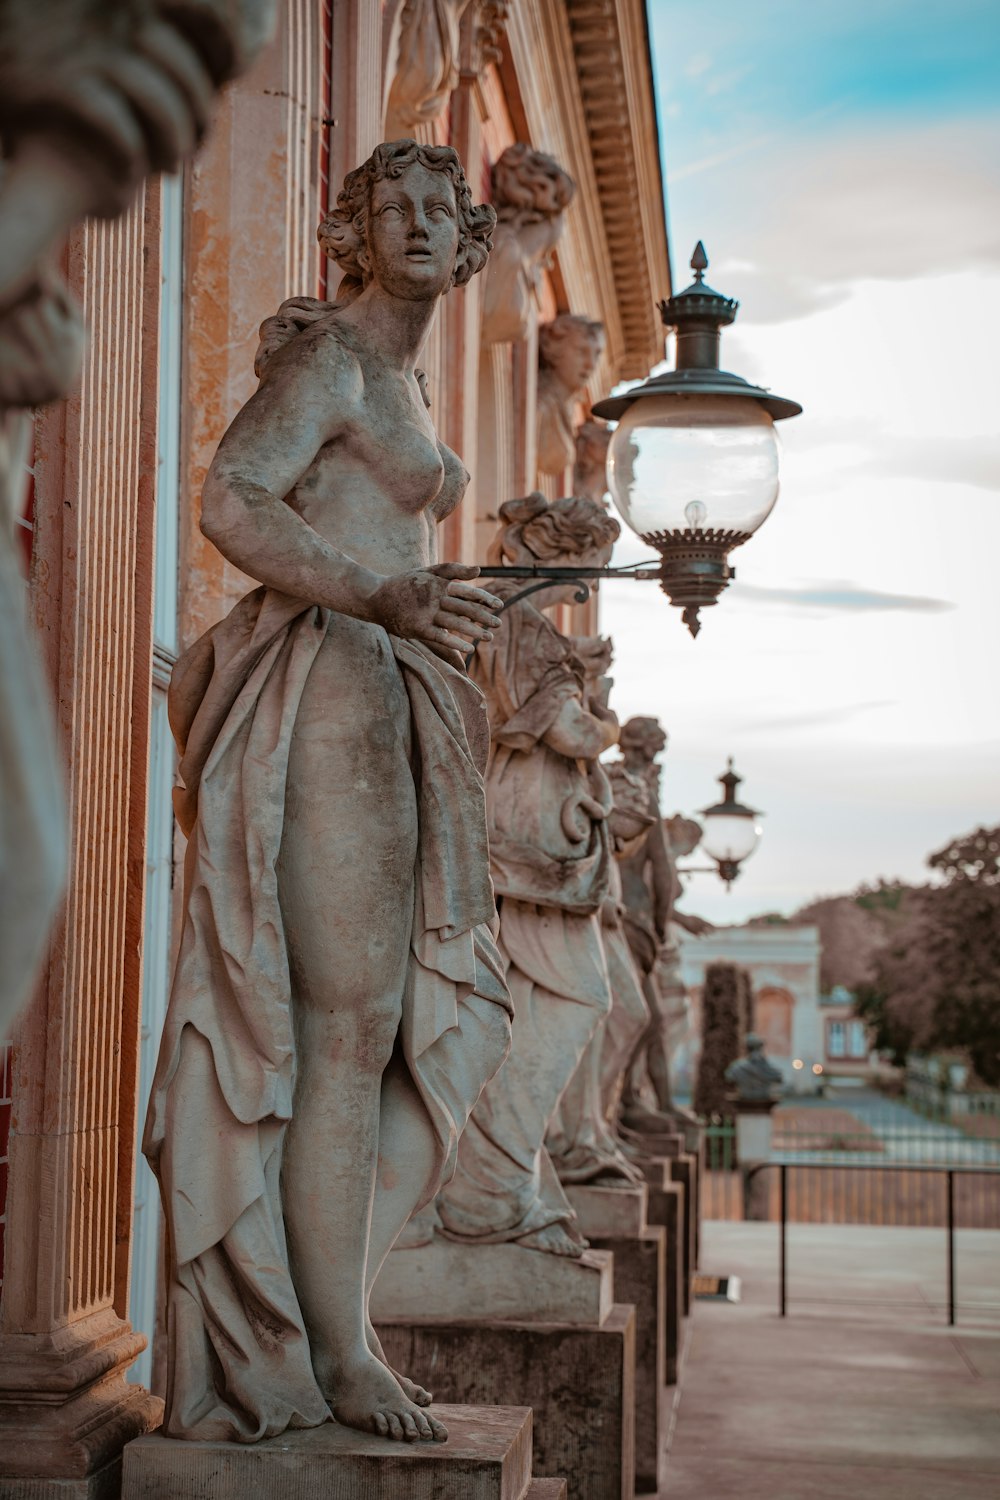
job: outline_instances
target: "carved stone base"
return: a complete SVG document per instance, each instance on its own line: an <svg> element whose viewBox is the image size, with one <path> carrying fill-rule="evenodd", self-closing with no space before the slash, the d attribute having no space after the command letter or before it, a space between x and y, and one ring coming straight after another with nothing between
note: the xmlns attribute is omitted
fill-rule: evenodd
<svg viewBox="0 0 1000 1500"><path fill-rule="evenodd" d="M514 1245L463 1245L438 1236L428 1245L391 1252L373 1288L370 1309L373 1320L511 1321L600 1325L613 1304L612 1260L605 1253L589 1251L576 1260Z"/></svg>
<svg viewBox="0 0 1000 1500"><path fill-rule="evenodd" d="M683 1338L684 1303L683 1298L683 1210L684 1190L682 1184L671 1181L660 1187L651 1187L649 1193L648 1212L650 1223L663 1229L665 1236L665 1278L663 1310L665 1377L666 1385L677 1384Z"/></svg>
<svg viewBox="0 0 1000 1500"><path fill-rule="evenodd" d="M160 1425L163 1403L140 1386L126 1383L123 1375L147 1342L108 1309L47 1335L8 1335L0 1339L0 1497L5 1500L115 1500L119 1492L121 1452L128 1442Z"/></svg>
<svg viewBox="0 0 1000 1500"><path fill-rule="evenodd" d="M635 1315L632 1306L615 1305L600 1326L573 1327L526 1323L379 1322L375 1325L391 1366L429 1384L437 1399L479 1404L514 1400L531 1406L534 1414L534 1473L543 1476L566 1476L570 1500L620 1500L631 1495L634 1468L635 1368Z"/></svg>
<svg viewBox="0 0 1000 1500"><path fill-rule="evenodd" d="M435 1407L435 1412L450 1430L448 1443L401 1443L358 1432L333 1422L305 1431L293 1431L260 1443L188 1442L151 1435L130 1444L124 1455L122 1500L283 1500L409 1500L527 1500L531 1493L532 1413L522 1407Z"/></svg>
<svg viewBox="0 0 1000 1500"><path fill-rule="evenodd" d="M592 1241L614 1236L639 1236L647 1226L646 1208L647 1200L647 1186L613 1188L599 1185L566 1185L564 1191L577 1215L581 1231L587 1239Z"/></svg>
<svg viewBox="0 0 1000 1500"><path fill-rule="evenodd" d="M675 1181L684 1187L683 1212L683 1290L685 1314L689 1313L691 1279L698 1262L699 1220L699 1188L698 1157L683 1152L679 1154L665 1152L661 1155L651 1155L640 1163L651 1188Z"/></svg>
<svg viewBox="0 0 1000 1500"><path fill-rule="evenodd" d="M450 1430L448 1443L401 1443L351 1430L334 1422L254 1444L179 1441L154 1434L131 1443L124 1454L122 1500L286 1500L448 1500L530 1500L532 1458L532 1413L524 1408L435 1406L434 1411Z"/></svg>
<svg viewBox="0 0 1000 1500"><path fill-rule="evenodd" d="M666 1260L664 1228L646 1228L638 1235L627 1234L594 1240L595 1247L613 1252L615 1295L618 1302L634 1304L636 1314L635 1455L635 1487L639 1493L656 1493L664 1482L663 1464L666 1448L665 1337Z"/></svg>

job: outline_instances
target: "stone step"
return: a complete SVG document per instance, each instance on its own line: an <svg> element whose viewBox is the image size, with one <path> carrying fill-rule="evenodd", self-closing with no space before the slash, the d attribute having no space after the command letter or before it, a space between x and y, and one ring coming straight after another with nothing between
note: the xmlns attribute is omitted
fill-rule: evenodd
<svg viewBox="0 0 1000 1500"><path fill-rule="evenodd" d="M532 1411L527 1407L435 1405L432 1413L448 1427L448 1443L401 1443L356 1431L333 1422L253 1444L226 1442L186 1442L151 1433L126 1445L123 1457L122 1500L285 1500L525 1500L532 1495Z"/></svg>

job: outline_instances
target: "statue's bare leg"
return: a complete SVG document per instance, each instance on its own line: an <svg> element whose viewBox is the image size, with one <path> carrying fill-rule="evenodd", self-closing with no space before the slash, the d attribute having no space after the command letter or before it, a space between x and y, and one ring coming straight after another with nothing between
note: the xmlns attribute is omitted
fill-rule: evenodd
<svg viewBox="0 0 1000 1500"><path fill-rule="evenodd" d="M282 1188L292 1273L309 1336L316 1376L338 1421L399 1440L443 1439L447 1432L407 1397L386 1365L368 1347L366 1321L366 1275L384 1080L396 1040L409 947L417 832L415 795L408 757L409 704L383 632L335 616L329 641L316 659L299 708L289 761L284 831L279 869L279 890L291 961L298 1067L293 1115L285 1141Z"/></svg>

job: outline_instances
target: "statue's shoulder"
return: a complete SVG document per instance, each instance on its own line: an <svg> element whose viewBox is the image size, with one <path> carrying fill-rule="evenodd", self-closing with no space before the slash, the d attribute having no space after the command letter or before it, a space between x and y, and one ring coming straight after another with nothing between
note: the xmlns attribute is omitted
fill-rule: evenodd
<svg viewBox="0 0 1000 1500"><path fill-rule="evenodd" d="M260 342L255 359L255 372L262 381L271 376L278 370L300 361L321 362L348 372L360 372L361 356L350 325L340 316L342 309L339 304L306 297L298 297L284 301L276 313L260 325Z"/></svg>

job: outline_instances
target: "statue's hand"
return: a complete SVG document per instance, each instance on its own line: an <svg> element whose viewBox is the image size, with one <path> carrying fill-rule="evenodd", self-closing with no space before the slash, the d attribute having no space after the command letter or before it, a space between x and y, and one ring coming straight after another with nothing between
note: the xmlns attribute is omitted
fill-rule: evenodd
<svg viewBox="0 0 1000 1500"><path fill-rule="evenodd" d="M478 576L478 567L449 563L386 578L372 593L366 602L366 617L396 635L450 648L465 654L471 644L490 639L500 623L501 600L466 581Z"/></svg>

